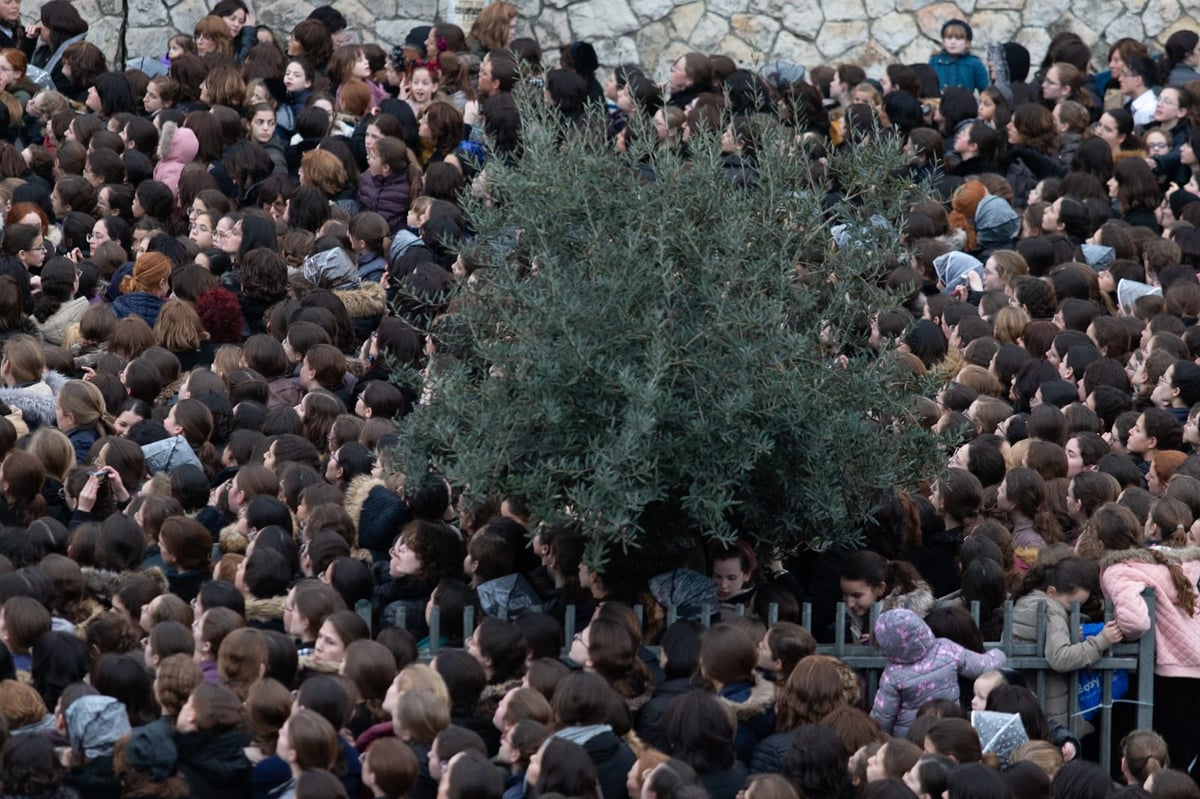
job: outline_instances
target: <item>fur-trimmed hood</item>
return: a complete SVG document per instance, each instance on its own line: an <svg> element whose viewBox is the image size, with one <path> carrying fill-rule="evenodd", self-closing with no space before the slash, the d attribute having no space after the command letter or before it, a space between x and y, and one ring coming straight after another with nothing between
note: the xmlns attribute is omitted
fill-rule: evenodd
<svg viewBox="0 0 1200 799"><path fill-rule="evenodd" d="M248 541L247 537L236 529L237 524L235 522L223 527L218 537L220 551L224 554L244 554L248 546Z"/></svg>
<svg viewBox="0 0 1200 799"><path fill-rule="evenodd" d="M1102 558L1101 585L1105 598L1112 602L1114 617L1126 640L1135 640L1153 629L1156 645L1154 671L1157 676L1200 679L1200 615L1185 609L1180 585L1186 585L1193 596L1200 579L1200 548L1156 548L1152 549L1134 549L1110 552ZM1142 595L1147 587L1153 591L1157 603L1153 614Z"/></svg>
<svg viewBox="0 0 1200 799"><path fill-rule="evenodd" d="M123 582L136 574L143 574L155 580L164 594L170 591L169 582L163 570L156 566L136 572L127 571L119 572L85 565L80 569L85 579L87 596L104 605L111 606L112 598Z"/></svg>
<svg viewBox="0 0 1200 799"><path fill-rule="evenodd" d="M1132 149L1130 150L1121 150L1113 154L1114 165L1122 160L1129 158L1134 158L1144 161L1149 155L1148 151L1144 149Z"/></svg>
<svg viewBox="0 0 1200 799"><path fill-rule="evenodd" d="M1147 564L1155 564L1159 563L1154 553L1159 551L1169 559L1181 562L1194 561L1200 561L1200 547L1192 547L1172 548L1159 546L1148 550L1144 548L1108 551L1101 559L1100 564L1101 572L1115 564L1125 562L1135 562Z"/></svg>
<svg viewBox="0 0 1200 799"><path fill-rule="evenodd" d="M363 509L363 505L371 490L377 487L386 488L385 482L367 473L353 478L345 489L343 504L348 514L357 526Z"/></svg>
<svg viewBox="0 0 1200 799"><path fill-rule="evenodd" d="M55 398L62 387L68 381L67 377L55 371L48 371L43 374L42 382L49 388L49 393L39 384L23 388L13 387L0 387L0 401L21 411L22 418L31 429L41 426L52 426L56 425Z"/></svg>
<svg viewBox="0 0 1200 799"><path fill-rule="evenodd" d="M936 607L937 601L933 596L929 586L923 581L918 581L914 590L907 592L892 591L882 599L882 609L887 610L899 608L911 610L923 619L931 611Z"/></svg>
<svg viewBox="0 0 1200 799"><path fill-rule="evenodd" d="M718 693L717 698L734 710L739 721L747 720L773 709L775 703L776 685L758 674L754 674L754 683L747 698L739 703Z"/></svg>
<svg viewBox="0 0 1200 799"><path fill-rule="evenodd" d="M953 250L964 251L967 243L967 231L961 228L951 228L949 232L941 236L936 237L937 241L942 242L949 246Z"/></svg>
<svg viewBox="0 0 1200 799"><path fill-rule="evenodd" d="M162 125L158 150L159 159L153 170L153 178L169 186L177 198L179 181L184 166L196 159L199 149L198 139L193 131L172 122L167 122Z"/></svg>
<svg viewBox="0 0 1200 799"><path fill-rule="evenodd" d="M376 282L364 281L355 289L335 290L335 295L343 302L351 318L367 318L380 315L386 310L387 293L382 285Z"/></svg>
<svg viewBox="0 0 1200 799"><path fill-rule="evenodd" d="M286 595L266 598L245 598L245 617L248 622L269 622L277 620L282 620Z"/></svg>
<svg viewBox="0 0 1200 799"><path fill-rule="evenodd" d="M167 160L187 164L196 158L199 148L198 141L194 132L173 122L165 122L162 126L158 149L158 161Z"/></svg>
<svg viewBox="0 0 1200 799"><path fill-rule="evenodd" d="M646 679L641 693L632 697L624 698L624 701L629 710L635 715L653 698L655 687L654 681L650 679ZM774 700L773 684L772 687L772 705Z"/></svg>
<svg viewBox="0 0 1200 799"><path fill-rule="evenodd" d="M344 495L344 506L356 526L358 537L358 546L372 551L377 557L381 557L391 545L400 530L410 519L407 505L399 495L388 488L383 481L368 475L353 478Z"/></svg>
<svg viewBox="0 0 1200 799"><path fill-rule="evenodd" d="M305 670L325 674L337 674L340 669L340 663L316 660L314 655L304 655L299 658L299 665L298 672L302 674Z"/></svg>

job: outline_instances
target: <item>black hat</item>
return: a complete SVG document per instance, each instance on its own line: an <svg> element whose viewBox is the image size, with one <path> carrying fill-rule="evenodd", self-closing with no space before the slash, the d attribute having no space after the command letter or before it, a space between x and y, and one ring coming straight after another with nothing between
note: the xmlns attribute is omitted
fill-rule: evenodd
<svg viewBox="0 0 1200 799"><path fill-rule="evenodd" d="M958 25L964 28L966 33L966 37L968 41L973 41L973 30L969 24L964 20L955 18L956 19L951 19L944 23L940 31L942 38L944 38L947 27L954 25Z"/></svg>
<svg viewBox="0 0 1200 799"><path fill-rule="evenodd" d="M1017 82L1024 82L1028 76L1030 65L1030 55L1028 50L1022 45L1016 42L1009 42L1002 45L1004 57L1008 67L1010 79Z"/></svg>

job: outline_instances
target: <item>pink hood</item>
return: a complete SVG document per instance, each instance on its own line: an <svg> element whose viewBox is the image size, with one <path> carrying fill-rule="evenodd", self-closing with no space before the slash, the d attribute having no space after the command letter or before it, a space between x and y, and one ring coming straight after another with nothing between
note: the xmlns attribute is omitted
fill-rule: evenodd
<svg viewBox="0 0 1200 799"><path fill-rule="evenodd" d="M1153 623L1155 633L1156 655L1155 674L1165 677L1200 677L1200 612L1188 614L1178 605L1179 595L1167 565L1159 562L1154 551L1139 549L1107 553L1102 564L1101 583L1105 597L1113 602L1114 616L1126 639L1135 640L1148 631ZM1200 548L1158 549L1170 562L1178 563L1194 592L1200 577ZM1141 593L1148 586L1155 593L1156 609L1153 620ZM1200 598L1195 607L1200 611Z"/></svg>
<svg viewBox="0 0 1200 799"><path fill-rule="evenodd" d="M159 161L154 170L153 178L169 186L174 194L178 196L178 183L183 167L195 159L199 148L195 133L190 129L178 126L174 123L168 122L163 125L158 149Z"/></svg>

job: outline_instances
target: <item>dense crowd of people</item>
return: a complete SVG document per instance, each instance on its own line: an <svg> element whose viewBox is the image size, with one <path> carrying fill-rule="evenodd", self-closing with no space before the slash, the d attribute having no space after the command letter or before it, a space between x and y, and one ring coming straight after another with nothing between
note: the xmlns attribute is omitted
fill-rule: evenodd
<svg viewBox="0 0 1200 799"><path fill-rule="evenodd" d="M0 0L0 383L0 797L534 799L807 799L1200 797L1200 731L1189 712L1200 700L1200 326L1200 187L1195 180L1200 130L1200 35L1178 30L1160 54L1129 38L1112 45L1107 73L1092 74L1090 50L1074 34L1057 35L1031 83L1029 51L1012 42L970 54L973 29L950 19L929 65L890 65L877 82L857 66L771 63L755 74L722 55L684 54L661 85L632 63L603 72L591 44L572 41L550 59L534 39L517 37L518 11L502 0L486 5L468 31L447 22L418 28L391 50L363 43L334 7L320 7L284 36L256 23L243 0L221 0L193 29L117 69L68 0L48 0L29 25L18 0ZM724 174L751 193L763 130L791 131L832 199L844 195L826 156L872 145L905 150L905 176L926 191L894 225L907 256L886 274L901 306L861 322L862 340L838 342L842 362L884 356L943 379L936 397L915 398L913 419L957 444L921 492L885 491L859 549L777 557L740 540L654 565L618 551L593 564L579 524L532 519L533 496L469 501L440 474L395 474L396 420L428 400L428 378L454 358L454 287L485 276L462 198L487 195L489 163L520 163L523 118L512 92L533 81L564 127L603 142L632 180L655 180L635 137L687 160L697 130L721 135ZM1099 699L1072 695L1070 675L1096 664L1114 644L1152 634L1156 642L1154 731L1116 714L1119 773L1105 773L1089 723ZM1011 598L1014 641L1045 643L1044 689L994 649ZM861 673L816 648L835 639L873 643L888 663L872 696ZM1075 602L1095 625L1071 631ZM843 227L836 246L860 247Z"/></svg>

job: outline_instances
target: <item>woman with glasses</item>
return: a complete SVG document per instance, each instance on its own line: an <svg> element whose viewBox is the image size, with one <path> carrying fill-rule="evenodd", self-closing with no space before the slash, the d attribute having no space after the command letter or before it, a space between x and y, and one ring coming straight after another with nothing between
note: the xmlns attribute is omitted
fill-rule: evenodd
<svg viewBox="0 0 1200 799"><path fill-rule="evenodd" d="M1098 119L1099 112L1090 93L1083 88L1087 75L1071 63L1055 62L1047 71L1041 85L1044 100L1055 105L1064 101L1073 101L1079 103L1089 110L1089 115Z"/></svg>
<svg viewBox="0 0 1200 799"><path fill-rule="evenodd" d="M40 225L14 224L6 228L0 251L0 275L9 275L15 280L20 291L24 308L32 306L32 289L40 286L40 279L33 276L32 271L40 272L46 257L46 242Z"/></svg>
<svg viewBox="0 0 1200 799"><path fill-rule="evenodd" d="M132 229L126 221L118 216L101 216L93 225L91 232L87 237L90 252L95 252L104 242L116 241L126 253L130 253L132 246Z"/></svg>
<svg viewBox="0 0 1200 799"><path fill-rule="evenodd" d="M1186 185L1191 176L1191 168L1182 163L1182 149L1188 141L1191 131L1189 119L1193 104L1192 94L1180 86L1169 86L1161 90L1154 112L1154 126L1147 131L1145 138L1147 153L1146 161L1152 168L1156 177L1163 188L1174 182L1181 186Z"/></svg>

